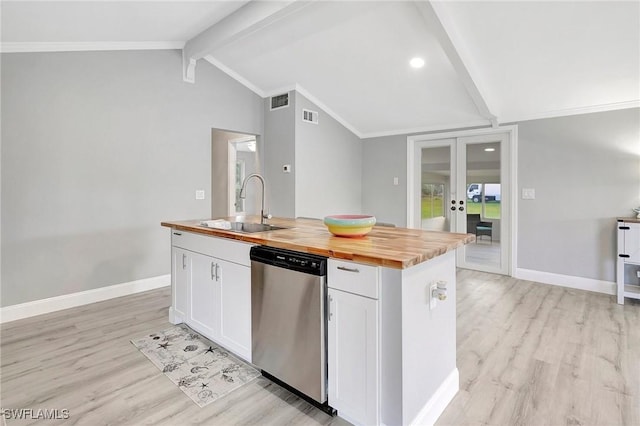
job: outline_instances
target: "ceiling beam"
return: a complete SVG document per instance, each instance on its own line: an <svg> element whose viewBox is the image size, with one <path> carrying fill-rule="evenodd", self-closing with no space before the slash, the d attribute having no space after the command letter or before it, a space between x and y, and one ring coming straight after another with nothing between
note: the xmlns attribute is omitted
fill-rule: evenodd
<svg viewBox="0 0 640 426"><path fill-rule="evenodd" d="M461 56L452 39L451 35L455 34L451 25L443 11L441 2L435 1L414 1L414 2L430 31L434 33L464 86L479 112L494 127L498 126L497 118L491 111L472 75L467 65Z"/></svg>
<svg viewBox="0 0 640 426"><path fill-rule="evenodd" d="M197 61L224 46L262 29L295 12L311 4L314 0L288 0L284 1L251 1L242 7L186 42L182 52L183 60L183 80L193 83L195 79L195 69Z"/></svg>

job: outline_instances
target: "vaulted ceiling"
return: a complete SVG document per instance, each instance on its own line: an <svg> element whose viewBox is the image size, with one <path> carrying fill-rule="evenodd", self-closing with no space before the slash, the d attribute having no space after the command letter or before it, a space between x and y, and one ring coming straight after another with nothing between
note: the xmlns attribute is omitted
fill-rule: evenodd
<svg viewBox="0 0 640 426"><path fill-rule="evenodd" d="M496 124L531 119L640 106L640 1L576 1L572 2L504 1L298 1L157 1L1 1L2 52L39 51L184 48L186 80L198 78L198 62L206 59L263 97L296 89L361 137ZM416 70L408 65L412 57L423 57L425 66Z"/></svg>

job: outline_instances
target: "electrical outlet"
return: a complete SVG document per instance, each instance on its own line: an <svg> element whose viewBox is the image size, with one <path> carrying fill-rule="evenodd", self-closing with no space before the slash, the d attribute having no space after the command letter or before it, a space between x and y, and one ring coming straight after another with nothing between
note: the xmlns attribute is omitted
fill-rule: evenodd
<svg viewBox="0 0 640 426"><path fill-rule="evenodd" d="M432 282L428 288L428 297L430 310L434 310L436 308L438 299L432 296L437 287L437 283L436 282Z"/></svg>
<svg viewBox="0 0 640 426"><path fill-rule="evenodd" d="M283 172L286 173L291 173L291 165L287 164L286 164L284 165L283 166Z"/></svg>
<svg viewBox="0 0 640 426"><path fill-rule="evenodd" d="M636 273L638 278L640 278L640 270L637 270Z"/></svg>
<svg viewBox="0 0 640 426"><path fill-rule="evenodd" d="M196 190L195 193L195 199L198 200L204 200L205 198L205 191L203 190Z"/></svg>

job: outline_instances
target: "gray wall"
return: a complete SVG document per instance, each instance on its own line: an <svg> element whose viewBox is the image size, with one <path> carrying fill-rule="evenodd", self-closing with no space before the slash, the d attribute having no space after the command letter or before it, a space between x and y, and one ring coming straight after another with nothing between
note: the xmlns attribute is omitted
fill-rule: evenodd
<svg viewBox="0 0 640 426"><path fill-rule="evenodd" d="M518 175L520 188L535 188L536 200L519 200L518 245L518 266L522 268L608 281L615 281L615 216L631 216L633 207L640 205L640 109L623 110L523 122L519 124L519 138Z"/></svg>
<svg viewBox="0 0 640 426"><path fill-rule="evenodd" d="M199 64L195 85L182 82L181 51L120 51L56 53L2 54L2 129L1 178L2 262L1 305L6 306L170 273L169 230L160 227L160 221L210 217L211 128L224 128L254 134L262 134L262 99L206 62ZM205 189L208 199L195 201L195 189Z"/></svg>
<svg viewBox="0 0 640 426"><path fill-rule="evenodd" d="M631 208L640 205L640 159L638 152L640 141L640 109L623 110L519 122L518 193L524 188L536 188L536 200L518 200L518 267L533 270L608 281L615 281L615 216L631 216ZM402 226L406 226L406 145L407 135L363 139L363 210L376 216L381 221L390 221ZM393 176L399 176L399 186L392 186Z"/></svg>
<svg viewBox="0 0 640 426"><path fill-rule="evenodd" d="M271 111L269 98L265 99L264 164L267 187L267 207L274 216L290 217L304 216L321 218L328 214L357 213L361 212L362 143L358 137L325 113L319 107L297 92L290 92L290 106ZM318 125L301 122L303 107L320 113ZM282 167L286 164L291 165L291 173L284 173Z"/></svg>
<svg viewBox="0 0 640 426"><path fill-rule="evenodd" d="M378 221L392 223L398 226L406 227L407 185L407 135L393 136L363 139L362 193L362 207L365 213L375 215ZM393 177L398 177L398 185L393 184Z"/></svg>
<svg viewBox="0 0 640 426"><path fill-rule="evenodd" d="M263 139L264 153L264 173L266 181L266 208L272 215L280 217L295 217L295 176L297 172L295 165L295 94L290 91L289 98L290 106L270 111L270 98L264 99L264 135ZM283 173L282 168L286 163L293 166L291 173Z"/></svg>
<svg viewBox="0 0 640 426"><path fill-rule="evenodd" d="M357 214L361 212L362 206L361 182L362 178L362 142L359 138L305 97L296 92L295 118L296 138L295 158L296 162L296 193L295 198L296 216L323 218L324 216L334 214ZM301 121L303 108L318 112L318 125Z"/></svg>

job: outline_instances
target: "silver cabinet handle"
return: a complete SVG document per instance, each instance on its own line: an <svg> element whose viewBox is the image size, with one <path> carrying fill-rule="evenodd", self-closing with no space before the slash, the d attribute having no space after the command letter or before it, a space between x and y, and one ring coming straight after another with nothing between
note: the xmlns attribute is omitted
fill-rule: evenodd
<svg viewBox="0 0 640 426"><path fill-rule="evenodd" d="M329 305L328 309L329 313L328 317L328 321L331 321L333 313L331 311L331 305L333 301L333 299L330 294L329 297Z"/></svg>
<svg viewBox="0 0 640 426"><path fill-rule="evenodd" d="M215 267L216 264L213 262L211 262L211 280L213 281L215 277L214 275Z"/></svg>
<svg viewBox="0 0 640 426"><path fill-rule="evenodd" d="M360 272L359 269L355 268L350 268L342 266L338 266L337 269L344 271L358 273Z"/></svg>
<svg viewBox="0 0 640 426"><path fill-rule="evenodd" d="M220 277L220 275L219 268L220 270L219 264L216 263L215 272L216 281L219 281Z"/></svg>
<svg viewBox="0 0 640 426"><path fill-rule="evenodd" d="M186 254L183 253L182 258L182 264L183 270L186 269Z"/></svg>

